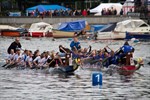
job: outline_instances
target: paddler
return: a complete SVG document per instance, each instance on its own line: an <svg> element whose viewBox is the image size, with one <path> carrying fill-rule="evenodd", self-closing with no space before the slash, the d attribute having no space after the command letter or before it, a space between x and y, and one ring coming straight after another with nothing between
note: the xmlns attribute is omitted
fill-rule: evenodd
<svg viewBox="0 0 150 100"><path fill-rule="evenodd" d="M79 51L77 50L81 49L80 42L79 42L77 37L74 37L72 42L70 44L71 50L74 51Z"/></svg>
<svg viewBox="0 0 150 100"><path fill-rule="evenodd" d="M4 68L10 68L17 67L17 66L22 64L22 57L20 49L18 49L20 48L16 49L16 52L13 58L13 59L9 65Z"/></svg>
<svg viewBox="0 0 150 100"><path fill-rule="evenodd" d="M12 49L13 49L16 54L16 49L19 48L21 48L22 47L20 41L19 37L16 37L14 42L12 42L7 51L10 55L11 48Z"/></svg>
<svg viewBox="0 0 150 100"><path fill-rule="evenodd" d="M33 68L33 57L32 59L33 56L32 51L29 51L29 54L26 59L26 66L30 68Z"/></svg>
<svg viewBox="0 0 150 100"><path fill-rule="evenodd" d="M58 54L59 53L55 53L53 50L51 53L51 56L47 59L46 64L47 66L52 67L58 67L59 66L59 62L63 67L63 63L62 60Z"/></svg>
<svg viewBox="0 0 150 100"><path fill-rule="evenodd" d="M43 66L46 62L45 53L43 52L42 54L36 57L33 61L33 63L36 67L37 68L42 68Z"/></svg>
<svg viewBox="0 0 150 100"><path fill-rule="evenodd" d="M130 61L133 56L134 50L135 49L131 46L130 46L128 42L126 41L122 47L121 47L119 52L116 54L119 54L120 58L122 63L126 65L130 65Z"/></svg>
<svg viewBox="0 0 150 100"><path fill-rule="evenodd" d="M24 64L23 56L22 58L21 50L18 48L17 50L16 48L16 53L13 60L12 65L10 65L10 68L13 67L11 68L15 67L19 67L17 66L21 67L19 66Z"/></svg>
<svg viewBox="0 0 150 100"><path fill-rule="evenodd" d="M10 53L7 58L6 61L7 64L10 64L14 58L15 54L13 48L12 50L11 48Z"/></svg>

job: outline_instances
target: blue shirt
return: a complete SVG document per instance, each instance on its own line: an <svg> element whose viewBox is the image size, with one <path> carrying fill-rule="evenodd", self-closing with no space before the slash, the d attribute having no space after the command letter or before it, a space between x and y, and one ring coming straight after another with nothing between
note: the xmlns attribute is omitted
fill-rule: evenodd
<svg viewBox="0 0 150 100"><path fill-rule="evenodd" d="M116 55L109 58L109 64L118 64L117 60L118 58Z"/></svg>
<svg viewBox="0 0 150 100"><path fill-rule="evenodd" d="M121 47L121 51L122 50L124 54L126 54L132 51L133 49L133 47L129 45L125 45Z"/></svg>
<svg viewBox="0 0 150 100"><path fill-rule="evenodd" d="M73 50L74 49L74 45L77 49L78 50L81 48L79 44L80 44L80 42L76 42L72 41L70 44L71 49Z"/></svg>
<svg viewBox="0 0 150 100"><path fill-rule="evenodd" d="M93 58L96 59L97 59L97 60L101 58L104 59L105 58L104 55L99 56L101 55L97 55Z"/></svg>

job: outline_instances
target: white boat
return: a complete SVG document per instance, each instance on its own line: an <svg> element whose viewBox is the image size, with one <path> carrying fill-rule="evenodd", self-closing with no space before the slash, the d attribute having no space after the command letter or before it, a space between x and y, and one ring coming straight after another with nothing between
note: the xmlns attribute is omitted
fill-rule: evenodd
<svg viewBox="0 0 150 100"><path fill-rule="evenodd" d="M138 33L139 35L142 34L149 33L150 35L150 27L147 23L140 19L127 19L129 20L122 21L117 23L115 28L113 28L115 29L110 31L104 32L98 31L96 35L96 39L125 39L126 37L126 32L134 33Z"/></svg>
<svg viewBox="0 0 150 100"><path fill-rule="evenodd" d="M25 35L29 34L28 33L28 31L24 28L18 27L18 28L8 25L0 25L0 36L4 36L15 37L19 37Z"/></svg>
<svg viewBox="0 0 150 100"><path fill-rule="evenodd" d="M30 26L29 31L30 36L35 37L52 37L52 28L53 28L50 24L43 22L37 22L39 23L34 23Z"/></svg>

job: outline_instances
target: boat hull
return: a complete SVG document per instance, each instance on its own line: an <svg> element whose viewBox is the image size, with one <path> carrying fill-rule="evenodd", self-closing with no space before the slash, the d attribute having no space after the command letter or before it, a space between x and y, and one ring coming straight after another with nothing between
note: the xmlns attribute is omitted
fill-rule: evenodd
<svg viewBox="0 0 150 100"><path fill-rule="evenodd" d="M16 37L20 37L21 36L19 31L11 30L2 30L1 32L1 36L5 36Z"/></svg>
<svg viewBox="0 0 150 100"><path fill-rule="evenodd" d="M131 75L136 71L136 67L133 65L129 65L127 66L122 66L118 68L118 72L121 76L122 75L126 76Z"/></svg>
<svg viewBox="0 0 150 100"><path fill-rule="evenodd" d="M126 35L126 39L130 39L134 38L139 39L150 39L150 31L149 33L145 33L139 34L141 33L135 33L127 32Z"/></svg>
<svg viewBox="0 0 150 100"><path fill-rule="evenodd" d="M29 32L30 36L33 37L52 37L53 36L52 32L47 33L41 32Z"/></svg>
<svg viewBox="0 0 150 100"><path fill-rule="evenodd" d="M125 33L113 32L99 32L97 35L96 39L101 40L116 40L125 39L126 35Z"/></svg>
<svg viewBox="0 0 150 100"><path fill-rule="evenodd" d="M61 31L55 30L53 32L53 37L56 38L72 38L74 36L74 32Z"/></svg>

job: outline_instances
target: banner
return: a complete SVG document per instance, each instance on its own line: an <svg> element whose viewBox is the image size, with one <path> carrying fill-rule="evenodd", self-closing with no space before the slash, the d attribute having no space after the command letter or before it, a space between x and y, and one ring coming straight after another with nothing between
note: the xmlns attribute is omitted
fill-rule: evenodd
<svg viewBox="0 0 150 100"><path fill-rule="evenodd" d="M21 16L21 12L9 12L9 16Z"/></svg>

